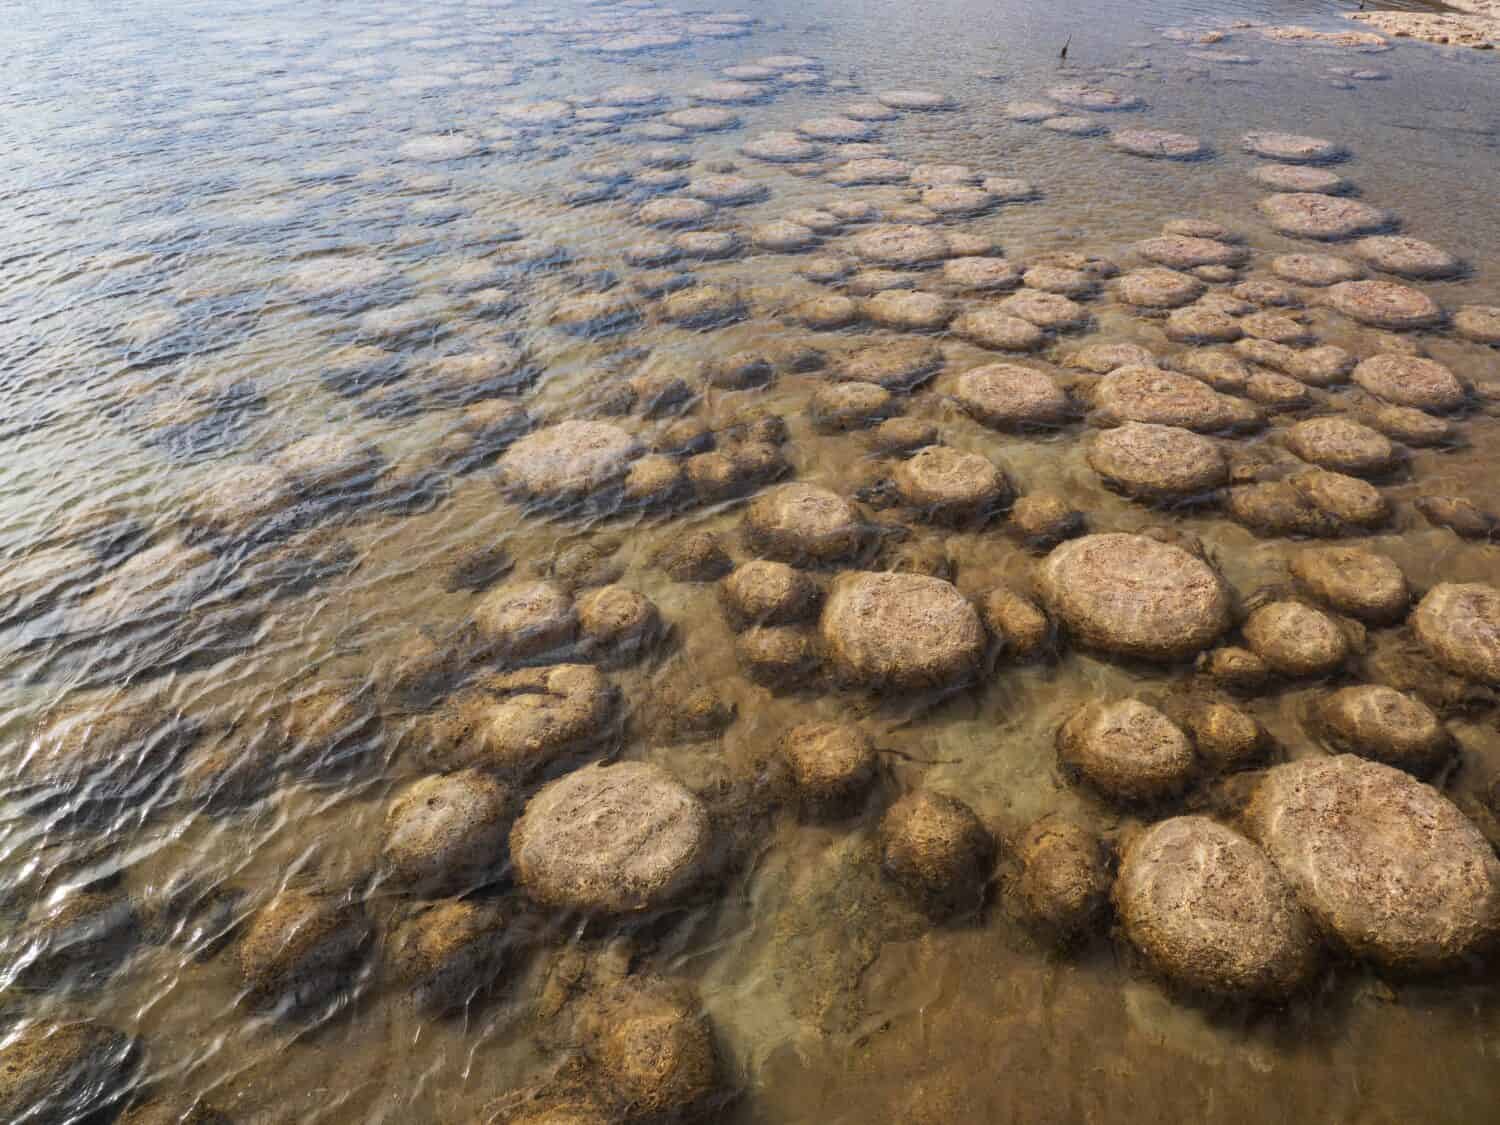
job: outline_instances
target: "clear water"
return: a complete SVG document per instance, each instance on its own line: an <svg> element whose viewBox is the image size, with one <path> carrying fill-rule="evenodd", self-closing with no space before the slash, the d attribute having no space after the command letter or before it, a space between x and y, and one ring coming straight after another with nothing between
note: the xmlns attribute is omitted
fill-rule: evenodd
<svg viewBox="0 0 1500 1125"><path fill-rule="evenodd" d="M863 815L826 828L775 820L749 866L647 935L557 926L485 1002L452 1021L419 1018L368 969L335 1015L311 1025L248 1014L231 953L202 957L153 929L110 968L38 989L4 969L6 1017L89 1014L142 1038L153 1089L210 1099L245 1122L463 1122L552 1064L530 1013L558 947L629 941L640 967L693 981L716 1027L733 1100L717 1119L738 1122L997 1121L1491 1121L1500 1091L1500 1000L1492 975L1413 985L1342 967L1314 995L1276 1012L1212 1011L1175 1000L1117 956L1107 937L1064 956L1038 945L1001 900L968 927L914 926L858 876L884 799L919 782L963 797L1005 838L1044 812L1064 811L1110 833L1126 822L1057 776L1051 732L1081 698L1172 686L1085 656L1004 671L974 692L929 710L759 689L742 676L712 587L670 582L650 560L686 530L735 531L735 505L563 524L531 520L498 493L488 470L448 473L428 505L347 504L271 548L194 554L190 516L205 485L310 433L368 440L392 466L431 467L455 410L383 411L328 386L365 312L419 297L440 303L427 330L391 346L401 364L503 342L525 347L541 376L524 401L539 419L594 416L644 360L690 364L786 336L837 349L851 340L789 327L783 310L820 289L794 273L806 255L749 254L693 271L743 288L753 315L715 333L674 330L653 312L631 333L582 341L548 325L553 308L607 268L630 290L623 249L642 238L630 193L583 207L565 201L596 161L632 162L650 144L638 131L725 67L788 51L817 58L825 79L737 109L744 127L680 141L690 173L724 160L771 189L767 201L721 212L712 226L735 229L844 196L899 206L904 188L845 188L739 156L743 140L892 88L941 89L961 108L882 124L879 139L901 157L1033 180L1043 199L964 222L1018 262L1061 249L1129 260L1129 245L1177 216L1215 220L1244 233L1259 263L1298 245L1267 230L1237 137L1253 127L1309 132L1345 143L1362 197L1399 212L1405 230L1462 254L1475 268L1462 280L1423 286L1446 306L1500 302L1498 72L1490 55L1406 45L1378 54L1269 41L1245 30L1208 49L1254 56L1253 65L1216 62L1161 32L1263 19L1340 30L1346 4L1203 3L767 3L743 26L641 4L85 2L8 5L0 51L0 427L0 591L5 598L0 876L11 961L38 898L108 874L145 910L187 879L195 902L234 887L239 918L289 880L361 885L373 868L387 796L423 769L409 749L410 716L387 714L374 763L290 775L264 800L226 814L176 800L172 776L144 776L104 821L37 801L24 758L31 724L61 707L160 692L212 731L264 722L287 697L324 681L365 680L385 653L420 628L451 635L475 597L441 582L455 549L502 545L524 576L581 542L610 547L626 584L652 597L674 629L673 644L647 665L611 673L633 711L670 686L708 686L739 705L723 740L665 747L632 733L623 755L658 761L698 786L756 760L793 721L860 714L878 735L889 775ZM1400 515L1374 542L1418 581L1497 578L1495 550L1429 527L1409 506L1422 493L1491 494L1497 426L1483 411L1465 420L1462 449L1414 454L1411 474L1385 488ZM1004 119L1004 103L1039 96L1063 74L1132 90L1148 103L1135 121L1205 137L1212 160L1168 166ZM942 422L946 441L1000 460L1027 490L1059 493L1101 528L1138 528L1165 518L1106 493L1085 465L1077 430L1049 439L1003 437L956 421L929 390L907 412ZM785 415L794 475L849 494L868 480L867 450L856 437L817 435L805 417L815 373L750 392L708 391L694 415L714 421L748 405ZM669 100L614 130L508 128L500 110L511 103L594 96L625 83L656 86ZM1242 594L1279 582L1287 546L1203 513L1166 518L1200 535ZM1001 532L917 533L946 552L966 593L1026 573L1031 558ZM1460 718L1463 763L1447 791L1499 838L1482 798L1500 771L1500 738L1489 719ZM1258 699L1254 712L1292 756L1310 751L1297 719L1305 691ZM1474 382L1500 375L1496 354L1434 334L1423 347ZM120 544L104 563L68 551L63 529L101 509ZM378 261L379 283L311 293L308 267ZM1164 340L1108 298L1096 303L1097 339ZM572 262L530 271L509 264L516 234L565 247ZM1383 335L1313 314L1322 339L1367 355ZM611 37L666 30L684 41L670 49L599 54ZM487 276L517 307L489 314L454 280ZM420 160L449 134L474 142L456 159ZM1336 81L1338 67L1379 68L1383 80ZM665 423L628 414L620 421L647 436ZM983 356L954 341L950 369ZM393 903L370 891L377 922Z"/></svg>

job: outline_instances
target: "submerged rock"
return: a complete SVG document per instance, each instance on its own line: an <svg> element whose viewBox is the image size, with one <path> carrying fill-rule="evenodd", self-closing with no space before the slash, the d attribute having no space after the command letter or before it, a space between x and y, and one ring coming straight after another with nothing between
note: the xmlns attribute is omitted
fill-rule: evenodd
<svg viewBox="0 0 1500 1125"><path fill-rule="evenodd" d="M1193 746L1181 729L1162 712L1136 699L1123 699L1105 703L1091 703L1076 711L1058 731L1057 748L1061 764L1106 798L1120 803L1146 803L1172 797L1186 788L1197 770Z"/></svg>
<svg viewBox="0 0 1500 1125"><path fill-rule="evenodd" d="M1326 301L1332 308L1364 324L1399 331L1430 327L1440 323L1443 318L1442 310L1429 296L1410 287L1387 281L1345 281L1334 285L1327 291Z"/></svg>
<svg viewBox="0 0 1500 1125"><path fill-rule="evenodd" d="M709 1109L720 1089L720 1071L713 1030L689 988L660 979L630 977L583 998L574 1029L587 1056L598 1066L601 1090L629 1120L689 1120Z"/></svg>
<svg viewBox="0 0 1500 1125"><path fill-rule="evenodd" d="M829 563L851 558L862 550L867 540L866 528L853 505L837 494L814 485L794 483L780 486L758 498L748 507L742 528L747 544L768 557L787 562Z"/></svg>
<svg viewBox="0 0 1500 1125"><path fill-rule="evenodd" d="M819 639L836 675L854 686L901 691L964 686L978 674L985 650L985 634L975 609L948 581L920 575L853 572L835 579L819 623Z"/></svg>
<svg viewBox="0 0 1500 1125"><path fill-rule="evenodd" d="M618 481L624 476L631 462L644 452L639 442L627 432L612 423L584 421L567 421L535 432L514 443L496 465L502 485L534 498L563 499L582 499Z"/></svg>
<svg viewBox="0 0 1500 1125"><path fill-rule="evenodd" d="M1305 549L1293 557L1290 566L1291 574L1308 593L1334 610L1373 625L1387 625L1401 620L1407 613L1411 595L1405 576L1393 560L1364 548L1340 546Z"/></svg>
<svg viewBox="0 0 1500 1125"><path fill-rule="evenodd" d="M492 902L449 899L422 908L403 919L387 938L385 960L393 984L407 992L418 1009L426 1014L442 1015L462 1009L470 999L490 986L502 970L515 936L508 932L509 917L505 909Z"/></svg>
<svg viewBox="0 0 1500 1125"><path fill-rule="evenodd" d="M1185 659L1213 643L1229 626L1230 594L1218 575L1205 563L1184 549L1143 536L1114 533L1093 535L1061 544L1043 562L1039 577L1042 596L1048 608L1081 643L1113 654L1165 661Z"/></svg>
<svg viewBox="0 0 1500 1125"><path fill-rule="evenodd" d="M1273 768L1257 788L1246 815L1246 823L1325 934L1352 954L1387 968L1421 972L1450 968L1487 948L1500 928L1500 862L1487 842L1454 804L1434 789L1388 766L1347 755L1330 758L1311 758Z"/></svg>
<svg viewBox="0 0 1500 1125"><path fill-rule="evenodd" d="M1418 605L1411 618L1416 637L1428 654L1448 671L1485 684L1500 685L1500 589L1484 583L1440 583L1432 588Z"/></svg>
<svg viewBox="0 0 1500 1125"><path fill-rule="evenodd" d="M856 725L846 723L806 722L795 726L782 737L780 748L799 796L816 808L838 808L850 800L863 794L875 778L877 763L875 748L867 734Z"/></svg>
<svg viewBox="0 0 1500 1125"><path fill-rule="evenodd" d="M980 910L983 906L994 856L994 842L989 832L968 805L954 797L922 789L901 798L884 814L879 829L882 870L933 912L944 915Z"/></svg>
<svg viewBox="0 0 1500 1125"><path fill-rule="evenodd" d="M1467 395L1464 386L1450 370L1436 361L1416 356L1397 354L1382 354L1363 360L1354 368L1352 378L1356 384L1376 397L1392 404L1437 413L1445 413L1458 409L1466 403Z"/></svg>
<svg viewBox="0 0 1500 1125"><path fill-rule="evenodd" d="M639 762L587 766L545 786L530 800L511 833L511 852L519 880L532 897L548 906L602 913L629 913L660 908L682 893L701 876L708 859L712 835L707 813L700 800L659 767Z"/></svg>
<svg viewBox="0 0 1500 1125"><path fill-rule="evenodd" d="M1312 710L1312 726L1336 751L1355 754L1405 770L1419 777L1428 777L1446 762L1454 750L1454 742L1436 713L1418 699L1383 685L1358 685L1344 688L1318 700Z"/></svg>
<svg viewBox="0 0 1500 1125"><path fill-rule="evenodd" d="M1236 832L1203 816L1183 816L1160 822L1137 837L1125 851L1114 891L1116 908L1126 937L1166 979L1191 990L1232 998L1282 999L1307 983L1319 963L1317 932L1289 884L1258 846Z"/></svg>
<svg viewBox="0 0 1500 1125"><path fill-rule="evenodd" d="M290 889L281 892L254 915L238 947L238 961L241 977L253 1001L264 1003L285 1001L297 1006L320 1001L339 988L355 968L372 932L362 906L345 896Z"/></svg>
<svg viewBox="0 0 1500 1125"><path fill-rule="evenodd" d="M7 1034L8 1041L0 1050L0 1117L7 1121L57 1125L89 1119L117 1105L136 1062L137 1045L129 1036L88 1019L71 1022L33 1022Z"/></svg>
<svg viewBox="0 0 1500 1125"><path fill-rule="evenodd" d="M1261 607L1250 614L1242 628L1248 647L1275 671L1288 676L1324 676L1336 671L1349 657L1351 648L1347 635L1333 619L1319 610L1295 601L1277 601Z"/></svg>
<svg viewBox="0 0 1500 1125"><path fill-rule="evenodd" d="M473 769L452 774L431 776L413 783L388 807L380 858L386 875L398 888L422 895L460 894L499 876L512 814L512 794L506 786Z"/></svg>
<svg viewBox="0 0 1500 1125"><path fill-rule="evenodd" d="M1065 943L1085 937L1101 922L1107 908L1111 881L1104 843L1091 831L1054 813L1031 824L1015 844L1015 856L1021 867L1014 888L1026 919L1056 941Z"/></svg>
<svg viewBox="0 0 1500 1125"><path fill-rule="evenodd" d="M1087 454L1089 465L1109 484L1130 496L1150 500L1184 499L1205 494L1227 483L1229 475L1228 459L1220 447L1211 440L1183 428L1131 422L1100 434L1093 439Z"/></svg>

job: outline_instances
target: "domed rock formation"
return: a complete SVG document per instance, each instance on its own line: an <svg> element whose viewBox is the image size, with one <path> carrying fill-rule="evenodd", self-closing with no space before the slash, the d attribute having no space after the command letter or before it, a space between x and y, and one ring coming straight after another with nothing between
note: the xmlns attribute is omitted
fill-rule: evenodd
<svg viewBox="0 0 1500 1125"><path fill-rule="evenodd" d="M901 691L964 686L978 674L985 653L985 633L974 607L947 581L915 574L853 572L836 578L824 607L819 626L820 643L838 678L858 687Z"/></svg>
<svg viewBox="0 0 1500 1125"><path fill-rule="evenodd" d="M1446 797L1400 770L1350 755L1306 759L1273 768L1258 786L1246 814L1246 823L1325 934L1352 954L1387 968L1420 972L1447 969L1489 946L1500 927L1500 863L1488 842Z"/></svg>
<svg viewBox="0 0 1500 1125"><path fill-rule="evenodd" d="M553 907L604 913L628 913L660 908L676 898L701 876L709 855L712 829L701 801L658 766L638 762L586 766L544 787L530 800L511 833L511 852L520 883L535 900Z"/></svg>
<svg viewBox="0 0 1500 1125"><path fill-rule="evenodd" d="M1500 589L1483 583L1440 583L1429 591L1416 608L1411 619L1417 639L1430 656L1450 672L1485 684L1500 685Z"/></svg>
<svg viewBox="0 0 1500 1125"><path fill-rule="evenodd" d="M463 892L499 876L512 814L512 795L508 788L486 775L471 769L452 774L430 776L413 783L391 804L387 812L381 852L382 865L388 878L401 889L423 895Z"/></svg>
<svg viewBox="0 0 1500 1125"><path fill-rule="evenodd" d="M1282 999L1307 983L1318 963L1318 944L1315 929L1287 882L1257 845L1236 832L1203 816L1182 816L1157 823L1134 840L1123 855L1113 897L1125 936L1166 979L1191 990L1231 998Z"/></svg>
<svg viewBox="0 0 1500 1125"><path fill-rule="evenodd" d="M1447 761L1454 749L1454 741L1437 715L1422 700L1383 685L1362 684L1343 688L1317 701L1312 708L1312 724L1325 741L1337 751L1355 754L1399 768L1420 777L1428 777Z"/></svg>
<svg viewBox="0 0 1500 1125"><path fill-rule="evenodd" d="M1081 643L1113 654L1163 661L1186 659L1212 644L1229 626L1230 594L1220 578L1207 564L1183 549L1143 536L1112 533L1091 535L1061 544L1043 562L1039 576L1041 593L1048 608Z"/></svg>
<svg viewBox="0 0 1500 1125"><path fill-rule="evenodd" d="M947 795L924 790L902 796L886 813L879 826L881 865L886 874L914 895L928 909L939 915L981 909L994 855L994 842L989 832L966 803Z"/></svg>
<svg viewBox="0 0 1500 1125"><path fill-rule="evenodd" d="M1151 802L1178 794L1189 784L1197 768L1193 746L1181 729L1157 709L1133 698L1114 701L1089 703L1074 713L1058 731L1057 746L1060 762L1107 799L1124 803Z"/></svg>

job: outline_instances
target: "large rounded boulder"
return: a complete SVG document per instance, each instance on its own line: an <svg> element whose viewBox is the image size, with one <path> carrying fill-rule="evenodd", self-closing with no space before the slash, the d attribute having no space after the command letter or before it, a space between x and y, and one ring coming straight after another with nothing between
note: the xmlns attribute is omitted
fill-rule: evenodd
<svg viewBox="0 0 1500 1125"><path fill-rule="evenodd" d="M778 487L757 498L746 511L742 530L747 544L767 557L791 563L828 563L850 558L862 549L866 540L866 529L857 511L849 501L830 490L809 484L795 482Z"/></svg>
<svg viewBox="0 0 1500 1125"><path fill-rule="evenodd" d="M261 908L251 920L238 949L239 972L252 1000L264 1003L289 1001L297 1005L316 1002L336 990L356 965L372 931L362 906L345 895L286 889Z"/></svg>
<svg viewBox="0 0 1500 1125"><path fill-rule="evenodd" d="M1437 770L1449 757L1455 744L1438 715L1420 699L1384 685L1362 684L1340 689L1316 702L1311 715L1316 731L1335 749L1379 761L1424 778Z"/></svg>
<svg viewBox="0 0 1500 1125"><path fill-rule="evenodd" d="M1273 768L1257 788L1246 814L1247 827L1291 885L1322 930L1351 953L1391 969L1421 972L1448 968L1489 947L1500 928L1500 860L1475 826L1443 794L1397 769L1349 755L1304 759Z"/></svg>
<svg viewBox="0 0 1500 1125"><path fill-rule="evenodd" d="M1049 611L1083 644L1108 653L1157 661L1186 659L1212 644L1230 625L1231 593L1211 566L1182 548L1144 536L1107 532L1068 541L1053 550L1040 567L1040 591Z"/></svg>
<svg viewBox="0 0 1500 1125"><path fill-rule="evenodd" d="M136 1057L136 1045L128 1036L91 1020L61 1023L33 1022L18 1030L7 1029L7 1042L0 1049L0 1119L13 1123L32 1122L44 1125L94 1119L119 1099Z"/></svg>
<svg viewBox="0 0 1500 1125"><path fill-rule="evenodd" d="M685 891L703 872L712 843L708 814L701 801L659 766L638 762L587 766L547 785L530 800L511 833L511 854L521 884L534 899L550 906L599 913L628 913L660 908Z"/></svg>
<svg viewBox="0 0 1500 1125"><path fill-rule="evenodd" d="M1319 960L1316 930L1287 882L1256 844L1229 828L1202 816L1181 816L1158 823L1137 837L1125 851L1114 891L1117 912L1126 938L1166 980L1193 991L1232 998L1278 999L1291 994L1308 981Z"/></svg>
<svg viewBox="0 0 1500 1125"><path fill-rule="evenodd" d="M1058 731L1057 750L1063 766L1110 800L1123 803L1151 802L1174 796L1189 784L1197 767L1193 746L1184 732L1161 711L1134 698L1088 703L1073 714Z"/></svg>
<svg viewBox="0 0 1500 1125"><path fill-rule="evenodd" d="M1440 583L1429 591L1414 611L1412 622L1417 639L1430 656L1449 671L1466 678L1500 686L1500 589L1484 583Z"/></svg>
<svg viewBox="0 0 1500 1125"><path fill-rule="evenodd" d="M948 581L918 574L854 572L840 576L834 583L818 625L822 649L835 674L849 684L873 689L908 690L957 687L974 680L980 669L985 653L985 632L976 609Z"/></svg>
<svg viewBox="0 0 1500 1125"><path fill-rule="evenodd" d="M497 781L472 769L449 775L436 775L413 782L388 808L382 847L382 862L390 880L400 887L420 893L462 892L498 873L510 824L511 791Z"/></svg>
<svg viewBox="0 0 1500 1125"><path fill-rule="evenodd" d="M566 421L536 432L514 443L497 464L499 479L505 487L531 497L553 499L580 499L623 478L631 462L645 452L639 441L613 423L594 421Z"/></svg>

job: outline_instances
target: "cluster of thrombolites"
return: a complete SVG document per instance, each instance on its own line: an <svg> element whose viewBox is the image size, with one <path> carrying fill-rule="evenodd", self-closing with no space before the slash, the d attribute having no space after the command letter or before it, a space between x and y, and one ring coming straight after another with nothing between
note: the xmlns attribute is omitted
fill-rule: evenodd
<svg viewBox="0 0 1500 1125"><path fill-rule="evenodd" d="M1408 518L1382 489L1411 475L1411 450L1456 446L1492 394L1426 353L1432 341L1495 364L1500 308L1447 309L1415 283L1459 276L1463 261L1414 237L1333 169L1349 154L1321 138L1258 131L1241 137L1271 230L1318 245L1264 259L1221 223L1181 218L1114 259L1078 250L1015 262L967 220L1041 197L1012 171L905 160L880 135L907 116L959 110L943 92L888 89L738 145L759 173L691 155L694 137L742 128L743 114L791 90L840 93L815 58L774 54L729 67L677 103L649 86L501 106L492 145L532 146L564 129L579 143L635 130L617 153L580 162L553 203L612 210L634 232L611 263L507 231L439 295L417 293L380 257L346 256L295 268L287 287L310 301L374 294L323 381L373 425L300 435L270 457L212 469L171 537L149 537L113 511L83 512L49 539L39 577L7 596L5 616L56 617L66 638L107 637L145 613L164 628L168 653L233 648L260 620L236 602L243 583L318 581L350 571L336 536L346 520L407 518L447 503L454 479L481 479L560 549L528 572L495 545L451 552L431 584L471 598L460 630L412 630L373 659L368 679L299 682L267 713L207 724L153 684L73 696L30 729L17 779L35 814L81 834L105 817L246 814L290 783L395 776L372 869L348 880L299 875L276 887L171 887L146 901L107 878L36 898L8 949L12 978L30 987L84 987L136 944L186 942L196 958L231 958L256 1018L313 1022L358 990L449 1020L514 988L526 965L547 964L530 1025L548 1066L480 1118L513 1124L714 1119L737 1093L733 1068L690 983L652 957L678 920L729 894L775 823L875 829L867 867L929 927L965 926L1003 909L1060 952L1108 940L1189 1004L1282 1005L1350 964L1438 977L1485 965L1500 934L1500 861L1472 818L1443 792L1461 757L1446 720L1500 689L1500 587L1412 573L1358 539ZM1110 661L1159 686L1083 702L1054 732L1057 773L1121 826L1107 834L1057 813L1003 833L942 785L897 784L882 737L887 715L922 716L1031 667L1078 660ZM745 690L808 706L757 753L688 779L647 758L654 744L696 744L707 758L741 715L711 684L650 678L663 654L702 623L671 615L624 578L601 534L613 526L676 527L649 562L653 580L696 588L730 631ZM83 1019L25 1024L0 1050L0 1119L63 1121L119 1098L142 1053L132 1037ZM1145 108L1134 94L1073 80L1005 108L1006 119L1158 161L1212 160L1213 145L1181 134L1104 124ZM544 366L517 339L494 335L414 358L411 341L448 333L457 317L505 318L535 297L554 337L611 349L589 409L557 413L536 391ZM1082 482L1156 515L1117 530L1015 475L997 453L1037 441L1080 445ZM575 50L623 55L744 33L750 18L643 16L623 6L569 31ZM1178 515L1232 520L1282 551L1286 581L1274 591L1237 589ZM127 404L170 442L232 400L184 401L156 389ZM1427 495L1413 505L1430 525L1482 543L1500 531L1495 516L1464 498ZM689 365L652 353L648 331L702 335L749 325L765 330ZM1254 715L1260 702L1310 687L1296 744L1277 744ZM418 415L445 420L442 440L396 459L374 437ZM399 158L427 165L474 158L479 141L431 135L404 142ZM1005 543L1005 578L955 567L944 541ZM826 184L825 203L763 215L779 175ZM793 287L768 299L735 272L770 257L790 263ZM847 488L820 484L811 451L854 451ZM188 1112L160 1097L125 1111L136 1125ZM66 564L99 575L73 587L49 579ZM756 399L773 386L797 410L765 410ZM191 1120L229 1120L201 1102Z"/></svg>

